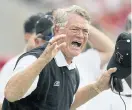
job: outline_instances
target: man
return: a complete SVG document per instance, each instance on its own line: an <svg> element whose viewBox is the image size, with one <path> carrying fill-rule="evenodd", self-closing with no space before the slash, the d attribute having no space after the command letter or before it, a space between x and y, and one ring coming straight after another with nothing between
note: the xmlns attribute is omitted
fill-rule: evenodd
<svg viewBox="0 0 132 110"><path fill-rule="evenodd" d="M79 79L78 72L73 61L72 61L74 57L80 54L87 41L88 37L89 29L88 31L89 23L89 17L86 11L80 8L80 10L75 10L71 12L66 11L62 10L60 17L54 19L59 23L55 25L54 30L56 36L53 37L46 46L46 44L40 47L26 53L22 55L19 59L12 78L9 81L5 89L5 99L3 105L3 110L23 110L21 109L30 110L42 110L40 109L49 110L65 110L74 109L86 102L97 95L104 90L109 89L109 84L110 74L116 71L116 68L112 68L105 72L95 83L88 85L81 89L77 91L79 84ZM26 62L27 58L31 61ZM56 14L57 16L57 11Z"/></svg>
<svg viewBox="0 0 132 110"><path fill-rule="evenodd" d="M52 28L53 24L50 16L49 16L42 14L38 13L40 14L37 14L33 15L27 19L24 25L25 35L25 39L27 43L25 50L26 51L28 51L43 44L51 38L49 37L53 37L48 35L50 34L50 31L48 34L47 32L45 33L46 30ZM18 58L19 58L20 55L17 56L12 59L5 65L0 74L0 102L2 104L4 97L4 89L6 85L6 84L12 75L11 73L12 73Z"/></svg>
<svg viewBox="0 0 132 110"><path fill-rule="evenodd" d="M90 25L89 31L90 35L89 39L89 44L90 44L92 48L82 53L74 59L78 68L80 75L80 88L85 86L90 83L96 80L99 76L101 72L101 69L104 65L110 58L113 53L113 51L111 51L113 48L113 43L109 41L107 36L92 26ZM96 107L95 105L98 102L94 103L94 101L92 101L98 99L96 98L95 98L90 101L78 108L78 110L83 110L92 109ZM80 8L76 6L72 6L70 10L75 10ZM92 39L91 41L90 39L91 37ZM109 42L105 42L106 41L107 41Z"/></svg>

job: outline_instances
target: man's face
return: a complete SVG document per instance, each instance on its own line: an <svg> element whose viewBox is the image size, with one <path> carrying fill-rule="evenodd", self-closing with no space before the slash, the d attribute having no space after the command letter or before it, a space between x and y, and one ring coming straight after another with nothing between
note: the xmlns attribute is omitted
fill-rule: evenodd
<svg viewBox="0 0 132 110"><path fill-rule="evenodd" d="M35 33L29 34L28 32L28 39L26 47L26 51L28 51L36 47L35 41L36 37L36 34Z"/></svg>
<svg viewBox="0 0 132 110"><path fill-rule="evenodd" d="M46 41L41 38L37 38L39 37L35 34L37 33L33 33L32 35L31 33L29 40L28 38L27 47L26 46L27 50L28 51L39 46L43 45Z"/></svg>
<svg viewBox="0 0 132 110"><path fill-rule="evenodd" d="M61 49L63 53L64 53L66 57L71 58L80 54L85 46L88 39L88 21L82 17L76 14L70 14L68 18L68 22L65 27L64 30L64 34L66 34L66 40L67 46Z"/></svg>

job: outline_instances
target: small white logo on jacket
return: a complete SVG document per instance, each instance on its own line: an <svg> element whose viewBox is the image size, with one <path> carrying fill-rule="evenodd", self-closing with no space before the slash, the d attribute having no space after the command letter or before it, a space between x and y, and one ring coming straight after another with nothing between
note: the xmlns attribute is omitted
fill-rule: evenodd
<svg viewBox="0 0 132 110"><path fill-rule="evenodd" d="M60 81L55 81L53 86L60 86Z"/></svg>

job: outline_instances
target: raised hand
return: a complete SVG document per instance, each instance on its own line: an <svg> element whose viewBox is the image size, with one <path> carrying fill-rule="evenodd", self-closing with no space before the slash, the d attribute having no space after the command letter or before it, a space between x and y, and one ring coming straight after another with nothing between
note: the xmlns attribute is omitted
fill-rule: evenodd
<svg viewBox="0 0 132 110"><path fill-rule="evenodd" d="M47 63L51 61L52 59L53 58L54 58L57 53L60 49L61 48L65 46L66 46L65 37L67 36L63 34L61 35L59 35L52 38L49 42L46 48L42 54L41 57L45 58L45 59Z"/></svg>

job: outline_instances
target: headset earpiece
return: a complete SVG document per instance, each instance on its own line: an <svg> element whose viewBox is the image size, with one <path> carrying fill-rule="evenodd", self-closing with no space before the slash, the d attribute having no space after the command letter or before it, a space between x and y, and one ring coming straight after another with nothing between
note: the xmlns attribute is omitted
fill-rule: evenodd
<svg viewBox="0 0 132 110"><path fill-rule="evenodd" d="M121 79L117 78L118 77L111 76L110 82L111 88L112 90L116 90L118 92L123 92L123 87Z"/></svg>

